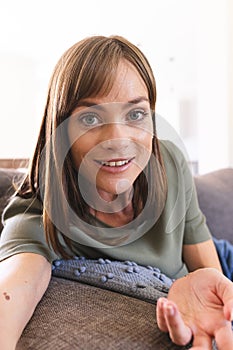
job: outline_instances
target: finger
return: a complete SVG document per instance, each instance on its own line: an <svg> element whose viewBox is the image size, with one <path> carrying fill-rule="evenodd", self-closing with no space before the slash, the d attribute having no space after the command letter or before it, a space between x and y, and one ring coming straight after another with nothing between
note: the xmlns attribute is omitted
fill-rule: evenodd
<svg viewBox="0 0 233 350"><path fill-rule="evenodd" d="M208 336L204 335L196 335L194 338L193 343L193 347L189 350L212 350L212 338Z"/></svg>
<svg viewBox="0 0 233 350"><path fill-rule="evenodd" d="M164 305L164 311L166 323L167 327L168 327L169 335L171 339L175 344L180 345L185 345L189 343L191 341L192 337L192 330L187 326L185 324L178 310L176 305L170 301Z"/></svg>
<svg viewBox="0 0 233 350"><path fill-rule="evenodd" d="M227 320L232 321L233 319L233 293L232 295L232 299L231 299L226 302L225 301L224 309L224 313L225 317Z"/></svg>
<svg viewBox="0 0 233 350"><path fill-rule="evenodd" d="M217 295L222 299L224 306L224 314L226 319L230 321L231 320L233 319L233 284L228 278L223 275L221 277L221 281L216 285Z"/></svg>
<svg viewBox="0 0 233 350"><path fill-rule="evenodd" d="M167 302L167 299L165 298L159 298L157 302L156 311L156 317L158 326L160 330L164 332L168 332L168 328L166 324L166 321L164 313L164 306Z"/></svg>
<svg viewBox="0 0 233 350"><path fill-rule="evenodd" d="M217 343L218 350L232 350L233 348L233 333L231 328L231 324L229 323L230 324L225 327L223 327L218 330L215 335L216 345Z"/></svg>

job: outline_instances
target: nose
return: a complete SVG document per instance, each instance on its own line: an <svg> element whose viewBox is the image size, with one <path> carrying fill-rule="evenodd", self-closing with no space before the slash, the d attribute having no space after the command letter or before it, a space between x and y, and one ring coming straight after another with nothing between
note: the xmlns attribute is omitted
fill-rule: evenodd
<svg viewBox="0 0 233 350"><path fill-rule="evenodd" d="M129 144L133 141L131 140L132 136L130 136L128 130L127 126L119 123L109 123L111 124L107 124L104 126L102 136L100 141L103 148L107 150L119 150L128 148Z"/></svg>

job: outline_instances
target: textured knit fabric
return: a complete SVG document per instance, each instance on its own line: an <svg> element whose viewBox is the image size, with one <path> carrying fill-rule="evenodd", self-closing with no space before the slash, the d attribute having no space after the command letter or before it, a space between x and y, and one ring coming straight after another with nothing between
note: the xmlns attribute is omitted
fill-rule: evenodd
<svg viewBox="0 0 233 350"><path fill-rule="evenodd" d="M18 343L16 350L184 350L186 347L177 346L171 342L167 334L161 332L158 328L155 316L155 305L144 301L105 289L99 288L78 282L61 278L53 277L48 289L35 311L30 321L24 331ZM165 295L161 292L161 296Z"/></svg>
<svg viewBox="0 0 233 350"><path fill-rule="evenodd" d="M132 261L120 262L102 259L94 260L87 260L81 257L74 260L54 260L53 276L48 289L35 311L30 321L24 331L18 343L16 350L146 350L184 350L190 348L191 344L185 347L177 346L171 342L167 334L160 331L157 326L155 314L155 305L159 297L166 297L166 293L172 281L164 276L156 268L139 266Z"/></svg>
<svg viewBox="0 0 233 350"><path fill-rule="evenodd" d="M210 234L205 222L205 219L199 208L192 177L186 161L183 155L171 142L161 142L161 149L164 160L168 182L168 193L166 203L163 211L158 221L141 237L131 243L117 247L111 248L97 248L89 246L90 239L86 236L85 244L73 243L75 254L84 256L90 258L96 259L101 257L119 261L132 260L143 266L151 265L159 268L163 273L172 278L177 278L187 274L187 269L182 260L182 252L183 244L193 244L205 241L211 238ZM7 208L4 214L4 221L5 225L1 237L0 258L3 259L20 252L32 252L41 254L51 261L59 257L54 254L48 247L45 241L41 213L41 205L38 200L26 199L15 197ZM80 232L79 227L70 227L78 237ZM82 232L84 238L86 233Z"/></svg>
<svg viewBox="0 0 233 350"><path fill-rule="evenodd" d="M165 297L174 280L172 280L163 274L161 272L158 268L150 266L145 267L138 265L133 261L127 261L123 262L115 261L111 261L108 259L99 258L98 260L85 259L84 257L76 257L76 259L68 260L56 260L53 264L53 276L60 277L78 281L98 287L110 290L135 297L152 303L156 302L163 292Z"/></svg>

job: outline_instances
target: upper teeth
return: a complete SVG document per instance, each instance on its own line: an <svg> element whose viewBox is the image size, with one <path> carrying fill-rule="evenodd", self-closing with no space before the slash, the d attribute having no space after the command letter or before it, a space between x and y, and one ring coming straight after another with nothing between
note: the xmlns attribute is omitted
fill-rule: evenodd
<svg viewBox="0 0 233 350"><path fill-rule="evenodd" d="M113 167L121 166L126 164L130 161L128 160L121 160L123 161L119 161L113 162L115 161L108 162L102 161L100 162L102 166L103 165Z"/></svg>

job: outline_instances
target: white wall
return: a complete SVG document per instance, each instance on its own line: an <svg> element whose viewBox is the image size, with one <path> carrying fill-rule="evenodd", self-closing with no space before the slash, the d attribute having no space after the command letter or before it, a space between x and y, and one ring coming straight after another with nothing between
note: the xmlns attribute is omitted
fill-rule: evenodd
<svg viewBox="0 0 233 350"><path fill-rule="evenodd" d="M197 81L198 131L198 153L200 172L206 172L210 170L214 170L216 166L221 167L227 166L229 162L228 153L228 126L229 117L228 94L228 30L227 16L228 16L227 2L219 0L217 1L205 0L199 6L197 26Z"/></svg>
<svg viewBox="0 0 233 350"><path fill-rule="evenodd" d="M7 2L0 0L0 95L1 110L0 145L0 157L27 157L31 155L37 135L45 101L48 82L54 65L62 53L75 42L86 36L94 34L119 34L125 36L136 44L145 52L154 70L158 91L157 112L165 118L177 131L185 143L190 159L194 161L198 160L200 172L206 172L225 166L233 165L232 123L233 107L232 101L233 75L232 69L233 55L232 51L233 21L232 0L143 0L120 0L116 2L104 0L90 0L85 2L76 0L43 0L39 1L25 0L11 0Z"/></svg>
<svg viewBox="0 0 233 350"><path fill-rule="evenodd" d="M228 137L229 159L229 163L233 168L233 22L232 18L233 12L233 2L232 0L228 0L228 9L227 7L228 15L228 106L229 110L228 117L228 125L229 123L228 132Z"/></svg>

